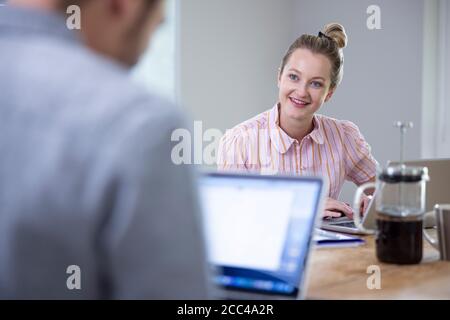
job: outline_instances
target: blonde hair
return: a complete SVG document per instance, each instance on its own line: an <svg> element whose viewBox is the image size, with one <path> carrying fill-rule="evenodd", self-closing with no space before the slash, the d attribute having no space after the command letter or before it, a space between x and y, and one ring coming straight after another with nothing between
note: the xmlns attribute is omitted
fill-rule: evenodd
<svg viewBox="0 0 450 320"><path fill-rule="evenodd" d="M329 60L331 64L331 76L330 74L331 83L330 87L335 88L341 82L343 74L343 66L344 58L342 49L346 47L347 43L347 36L344 27L338 23L331 23L326 25L321 32L317 36L313 35L303 34L291 44L282 60L280 68L280 74L282 74L284 68L294 51L298 49L309 49L311 52L325 55Z"/></svg>

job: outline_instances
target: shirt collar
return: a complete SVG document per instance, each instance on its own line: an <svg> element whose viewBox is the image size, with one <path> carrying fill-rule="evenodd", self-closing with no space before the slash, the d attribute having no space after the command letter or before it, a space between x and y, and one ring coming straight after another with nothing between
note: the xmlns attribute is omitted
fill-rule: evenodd
<svg viewBox="0 0 450 320"><path fill-rule="evenodd" d="M309 134L314 141L318 144L323 144L324 142L323 126L322 125L318 115L314 115L313 118L313 123L314 127L313 131Z"/></svg>
<svg viewBox="0 0 450 320"><path fill-rule="evenodd" d="M30 34L51 35L70 41L76 42L81 40L79 32L75 30L69 30L66 24L66 20L63 14L36 9L23 8L10 5L6 5L4 6L0 6L0 35L5 31L16 34Z"/></svg>
<svg viewBox="0 0 450 320"><path fill-rule="evenodd" d="M270 133L269 134L272 143L277 151L282 154L286 153L290 148L293 143L297 140L289 136L279 125L279 108L278 103L268 112L268 120ZM313 119L313 123L314 127L313 131L307 135L311 137L317 144L324 144L323 129L317 115L314 115Z"/></svg>

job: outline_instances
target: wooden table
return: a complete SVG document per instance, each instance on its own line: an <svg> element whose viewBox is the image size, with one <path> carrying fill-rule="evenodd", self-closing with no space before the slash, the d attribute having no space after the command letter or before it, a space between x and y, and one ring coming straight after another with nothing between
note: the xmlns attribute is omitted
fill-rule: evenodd
<svg viewBox="0 0 450 320"><path fill-rule="evenodd" d="M365 236L366 244L360 247L338 248L315 248L312 254L309 269L306 297L308 299L450 299L450 262L439 260L439 253L424 240L424 249L422 263L414 265L400 265L380 263L376 257L374 243L374 236ZM381 289L368 289L367 282L372 273L367 273L367 268L372 265L379 266L381 273ZM433 230L429 233L433 236Z"/></svg>

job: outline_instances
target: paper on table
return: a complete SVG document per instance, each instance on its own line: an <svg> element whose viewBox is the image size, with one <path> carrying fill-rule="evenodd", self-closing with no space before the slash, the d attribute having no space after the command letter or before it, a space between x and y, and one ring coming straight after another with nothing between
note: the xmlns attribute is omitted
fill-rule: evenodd
<svg viewBox="0 0 450 320"><path fill-rule="evenodd" d="M315 230L314 238L313 238L316 244L321 247L329 246L333 247L337 246L342 247L342 246L346 247L357 246L364 244L365 242L363 239L338 233L327 231L320 229Z"/></svg>

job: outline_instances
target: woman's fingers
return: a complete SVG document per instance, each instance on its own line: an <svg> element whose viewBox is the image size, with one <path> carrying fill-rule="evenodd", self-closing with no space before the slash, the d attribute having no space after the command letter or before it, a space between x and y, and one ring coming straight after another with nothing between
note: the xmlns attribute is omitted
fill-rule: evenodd
<svg viewBox="0 0 450 320"><path fill-rule="evenodd" d="M341 213L336 211L325 210L324 213L324 217L329 217L336 218L341 217Z"/></svg>
<svg viewBox="0 0 450 320"><path fill-rule="evenodd" d="M353 217L353 213L352 208L348 205L342 202L329 198L326 200L325 212L328 212L326 216L336 217L340 217L342 213L351 218Z"/></svg>
<svg viewBox="0 0 450 320"><path fill-rule="evenodd" d="M348 208L346 205L345 210L343 210L343 212L348 218L353 219L353 211L349 206Z"/></svg>
<svg viewBox="0 0 450 320"><path fill-rule="evenodd" d="M339 201L336 201L335 207L340 211L350 218L354 217L353 216L353 212L351 207L344 203Z"/></svg>

